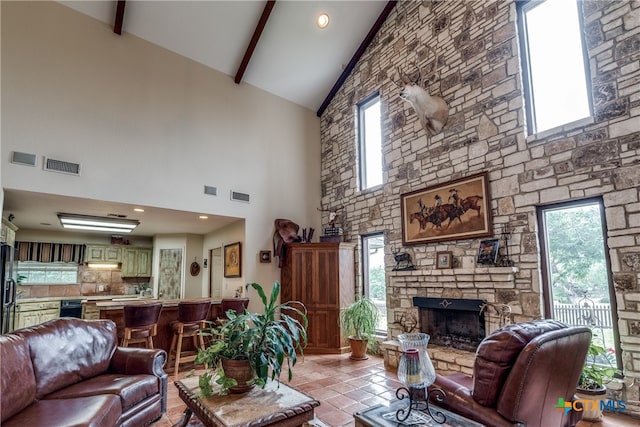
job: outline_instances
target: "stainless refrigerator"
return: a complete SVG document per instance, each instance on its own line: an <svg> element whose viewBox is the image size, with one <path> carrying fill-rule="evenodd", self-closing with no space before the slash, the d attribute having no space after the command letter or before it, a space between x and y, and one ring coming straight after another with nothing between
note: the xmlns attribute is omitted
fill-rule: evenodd
<svg viewBox="0 0 640 427"><path fill-rule="evenodd" d="M2 291L0 295L0 330L2 334L10 332L14 329L14 320L16 289L16 280L15 282L16 268L14 258L14 247L2 242L0 250L0 283L2 287Z"/></svg>

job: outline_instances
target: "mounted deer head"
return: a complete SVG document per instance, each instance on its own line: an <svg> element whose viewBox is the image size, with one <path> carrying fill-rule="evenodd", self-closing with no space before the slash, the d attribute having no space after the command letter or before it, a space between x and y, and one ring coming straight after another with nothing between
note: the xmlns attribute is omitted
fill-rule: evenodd
<svg viewBox="0 0 640 427"><path fill-rule="evenodd" d="M421 86L421 74L418 66L417 78L412 82L408 76L404 74L398 68L399 77L404 85L399 85L402 89L399 94L399 97L411 104L417 115L423 128L432 136L440 132L448 120L449 112L449 107L442 97L432 96Z"/></svg>

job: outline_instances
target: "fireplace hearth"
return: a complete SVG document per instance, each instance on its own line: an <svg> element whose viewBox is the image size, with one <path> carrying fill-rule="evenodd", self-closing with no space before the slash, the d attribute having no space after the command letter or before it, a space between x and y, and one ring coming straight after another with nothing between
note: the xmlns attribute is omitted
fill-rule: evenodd
<svg viewBox="0 0 640 427"><path fill-rule="evenodd" d="M430 335L430 344L474 352L486 334L484 310L485 301L474 299L430 298L422 297L413 297L413 305L419 308L419 323L420 331Z"/></svg>

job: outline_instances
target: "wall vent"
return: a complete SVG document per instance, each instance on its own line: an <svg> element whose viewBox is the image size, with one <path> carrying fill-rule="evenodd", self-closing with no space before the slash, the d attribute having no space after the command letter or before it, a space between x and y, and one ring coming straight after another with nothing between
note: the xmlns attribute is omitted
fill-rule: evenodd
<svg viewBox="0 0 640 427"><path fill-rule="evenodd" d="M48 171L58 172L63 173L75 175L80 175L80 164L68 162L67 161L57 160L45 157L44 164L44 169Z"/></svg>
<svg viewBox="0 0 640 427"><path fill-rule="evenodd" d="M19 152L12 152L11 162L17 164L29 166L35 166L37 159L36 155L34 154Z"/></svg>
<svg viewBox="0 0 640 427"><path fill-rule="evenodd" d="M213 195L213 196L217 196L217 188L212 186L206 186L205 184L204 189L204 194Z"/></svg>
<svg viewBox="0 0 640 427"><path fill-rule="evenodd" d="M249 194L232 191L231 192L231 200L244 202L249 203L250 201L250 196Z"/></svg>

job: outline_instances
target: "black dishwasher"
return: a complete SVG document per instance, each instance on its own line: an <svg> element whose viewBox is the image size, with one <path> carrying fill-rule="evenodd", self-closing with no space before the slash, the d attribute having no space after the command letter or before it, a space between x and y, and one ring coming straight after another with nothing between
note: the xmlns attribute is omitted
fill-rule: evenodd
<svg viewBox="0 0 640 427"><path fill-rule="evenodd" d="M76 300L61 300L60 317L69 317L82 318L82 300L78 299Z"/></svg>

